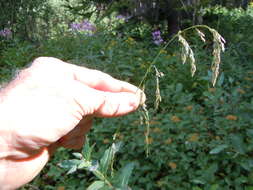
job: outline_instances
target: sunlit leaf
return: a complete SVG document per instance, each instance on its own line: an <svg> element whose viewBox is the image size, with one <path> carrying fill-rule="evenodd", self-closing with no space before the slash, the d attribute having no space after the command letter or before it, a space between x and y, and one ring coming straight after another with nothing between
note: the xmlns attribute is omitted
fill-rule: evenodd
<svg viewBox="0 0 253 190"><path fill-rule="evenodd" d="M82 160L82 162L78 165L78 169L87 168L91 167L91 162L90 161Z"/></svg>
<svg viewBox="0 0 253 190"><path fill-rule="evenodd" d="M103 156L100 160L100 170L104 173L106 173L107 172L110 165L111 164L114 157L115 153L119 151L120 148L122 143L120 142L118 143L113 143L112 146L105 151Z"/></svg>
<svg viewBox="0 0 253 190"><path fill-rule="evenodd" d="M81 159L82 158L82 154L77 152L73 153L73 155L77 158Z"/></svg>
<svg viewBox="0 0 253 190"><path fill-rule="evenodd" d="M58 164L58 166L59 166L65 169L69 169L73 167L74 166L76 166L80 164L81 162L81 160L73 159L71 160L66 160Z"/></svg>
<svg viewBox="0 0 253 190"><path fill-rule="evenodd" d="M95 181L86 189L89 190L98 190L104 187L105 186L105 182L103 181Z"/></svg>
<svg viewBox="0 0 253 190"><path fill-rule="evenodd" d="M129 182L129 179L132 173L135 163L130 163L128 164L120 170L120 174L118 180L119 180L119 184L121 188L126 188Z"/></svg>
<svg viewBox="0 0 253 190"><path fill-rule="evenodd" d="M86 141L84 147L83 145L82 153L83 157L87 160L89 161L91 159L91 155L94 145L90 146L89 139L90 138L86 137Z"/></svg>
<svg viewBox="0 0 253 190"><path fill-rule="evenodd" d="M62 162L59 164L58 165L63 168L65 169L69 169L68 170L67 174L69 174L73 173L77 170L78 166L81 162L81 160L73 159L71 160L66 160Z"/></svg>
<svg viewBox="0 0 253 190"><path fill-rule="evenodd" d="M225 149L228 148L228 145L224 144L225 145L219 145L213 149L208 153L212 154L217 154L221 152Z"/></svg>
<svg viewBox="0 0 253 190"><path fill-rule="evenodd" d="M200 184L204 185L205 183L205 181L201 179L193 179L192 182L196 184Z"/></svg>
<svg viewBox="0 0 253 190"><path fill-rule="evenodd" d="M108 169L113 158L113 151L111 147L105 151L103 156L100 160L100 170L104 173L106 173Z"/></svg>

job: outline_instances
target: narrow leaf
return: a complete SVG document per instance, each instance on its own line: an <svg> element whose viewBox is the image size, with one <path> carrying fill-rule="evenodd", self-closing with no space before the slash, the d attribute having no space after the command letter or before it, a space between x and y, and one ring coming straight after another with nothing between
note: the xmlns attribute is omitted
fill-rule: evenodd
<svg viewBox="0 0 253 190"><path fill-rule="evenodd" d="M86 137L86 141L84 147L83 145L82 154L85 159L86 160L90 161L91 159L91 155L94 145L90 146L89 139L90 138Z"/></svg>
<svg viewBox="0 0 253 190"><path fill-rule="evenodd" d="M58 166L65 169L69 169L73 167L74 166L76 166L80 164L81 162L81 160L73 159L71 160L66 160L58 164Z"/></svg>
<svg viewBox="0 0 253 190"><path fill-rule="evenodd" d="M80 153L76 152L72 154L77 158L80 159L82 158L82 154Z"/></svg>
<svg viewBox="0 0 253 190"><path fill-rule="evenodd" d="M204 185L205 183L205 181L199 178L200 179L193 179L192 181L193 183L198 184Z"/></svg>
<svg viewBox="0 0 253 190"><path fill-rule="evenodd" d="M120 142L118 143L113 143L112 146L105 151L103 156L100 160L100 167L99 167L102 172L105 173L109 170L108 169L112 162L114 157L115 153L119 151L120 148L122 143Z"/></svg>
<svg viewBox="0 0 253 190"><path fill-rule="evenodd" d="M208 153L212 154L217 154L221 152L225 149L228 148L228 145L224 144L225 145L219 145L213 149Z"/></svg>
<svg viewBox="0 0 253 190"><path fill-rule="evenodd" d="M105 185L106 184L102 181L95 181L86 189L89 190L98 190L104 187Z"/></svg>
<svg viewBox="0 0 253 190"><path fill-rule="evenodd" d="M77 165L73 166L67 173L67 175L70 174L74 173L74 171L75 173L77 169Z"/></svg>
<svg viewBox="0 0 253 190"><path fill-rule="evenodd" d="M113 151L111 147L105 151L103 156L100 160L100 170L104 173L106 173L113 158Z"/></svg>
<svg viewBox="0 0 253 190"><path fill-rule="evenodd" d="M135 163L130 163L128 164L124 167L121 169L119 178L117 179L119 179L119 183L121 188L126 188L129 182L129 179L132 173L132 171L134 167Z"/></svg>

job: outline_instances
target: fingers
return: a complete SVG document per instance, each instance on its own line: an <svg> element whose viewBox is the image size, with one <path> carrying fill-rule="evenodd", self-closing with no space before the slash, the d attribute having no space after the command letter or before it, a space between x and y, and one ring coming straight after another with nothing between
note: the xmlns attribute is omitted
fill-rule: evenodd
<svg viewBox="0 0 253 190"><path fill-rule="evenodd" d="M135 86L123 81L118 80L114 78L107 74L97 70L93 70L82 67L71 65L73 73L75 80L76 80L92 88L103 91L116 92L127 92L136 93L139 89Z"/></svg>
<svg viewBox="0 0 253 190"><path fill-rule="evenodd" d="M78 66L69 64L72 68L73 74L75 80L92 88L100 91L109 92L119 93L123 92L132 93L139 99L140 104L144 103L146 99L145 94L140 89L133 85L129 83L122 81L116 79L107 74L97 70L93 70Z"/></svg>
<svg viewBox="0 0 253 190"><path fill-rule="evenodd" d="M94 89L107 92L128 92L132 93L137 94L143 93L141 97L142 97L142 102L146 101L145 100L145 95L140 89L133 85L129 83L122 81L116 79L107 74L97 70L87 69L89 68L82 67L64 62L59 59L54 58L50 57L41 57L36 59L33 63L33 67L39 67L38 73L36 75L40 73L47 73L49 69L57 71L61 73L71 73L73 79ZM65 79L68 78L68 75L64 74ZM59 78L60 82L62 82L63 78ZM58 78L54 78L55 81ZM43 79L45 79L44 76Z"/></svg>
<svg viewBox="0 0 253 190"><path fill-rule="evenodd" d="M118 80L114 78L107 74L97 70L87 69L89 68L82 67L64 62L59 59L51 57L39 57L33 61L32 67L35 68L39 68L39 72L42 73L47 73L49 69L52 70L63 72L67 72L72 74L74 79L92 88L103 91L116 92L129 92L136 93L139 89L135 86L123 81ZM67 74L63 76L67 77Z"/></svg>
<svg viewBox="0 0 253 190"><path fill-rule="evenodd" d="M133 111L135 111L142 102L142 93L139 92L136 94L128 92L107 92L101 91L94 89L82 84L83 83L76 82L76 83L72 85L72 89L73 97L75 97L75 101L80 107L84 116L87 115L92 115L102 117L114 117L124 115Z"/></svg>
<svg viewBox="0 0 253 190"><path fill-rule="evenodd" d="M61 138L57 143L58 146L62 146L66 148L77 149L83 148L82 147L85 141L85 135L90 129L92 125L92 117L88 116L85 116L83 120L81 120L77 126L71 131L66 135Z"/></svg>

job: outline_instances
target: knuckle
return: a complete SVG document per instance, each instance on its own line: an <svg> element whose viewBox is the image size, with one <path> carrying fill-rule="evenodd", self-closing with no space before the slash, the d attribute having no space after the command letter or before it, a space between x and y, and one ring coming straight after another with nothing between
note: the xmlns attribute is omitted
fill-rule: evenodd
<svg viewBox="0 0 253 190"><path fill-rule="evenodd" d="M44 63L48 61L48 58L46 57L37 57L39 58L35 58L32 63L32 66L36 66L36 65Z"/></svg>

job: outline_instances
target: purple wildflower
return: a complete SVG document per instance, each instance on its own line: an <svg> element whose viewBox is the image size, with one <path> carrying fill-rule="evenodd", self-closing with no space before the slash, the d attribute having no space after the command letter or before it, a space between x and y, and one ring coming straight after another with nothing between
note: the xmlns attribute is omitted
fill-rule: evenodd
<svg viewBox="0 0 253 190"><path fill-rule="evenodd" d="M9 28L5 28L2 30L0 30L0 36L5 37L3 38L7 38L11 37L12 33L10 29Z"/></svg>
<svg viewBox="0 0 253 190"><path fill-rule="evenodd" d="M163 43L164 41L161 36L161 34L160 30L154 30L156 31L152 32L153 42L157 45L159 45Z"/></svg>
<svg viewBox="0 0 253 190"><path fill-rule="evenodd" d="M80 30L80 24L78 23L71 23L71 25L70 26L73 31L78 30Z"/></svg>
<svg viewBox="0 0 253 190"><path fill-rule="evenodd" d="M127 22L131 17L132 16L126 15L122 15L120 14L116 16L116 19L123 20Z"/></svg>
<svg viewBox="0 0 253 190"><path fill-rule="evenodd" d="M96 27L87 20L85 20L81 23L82 25L82 29L84 30L91 31L95 31L96 29Z"/></svg>
<svg viewBox="0 0 253 190"><path fill-rule="evenodd" d="M127 16L121 15L117 15L116 18L119 19L123 19L123 21L126 17Z"/></svg>
<svg viewBox="0 0 253 190"><path fill-rule="evenodd" d="M96 29L95 25L94 25L87 20L85 20L79 23L71 23L70 28L74 31L80 32L85 31L87 31L94 32Z"/></svg>

